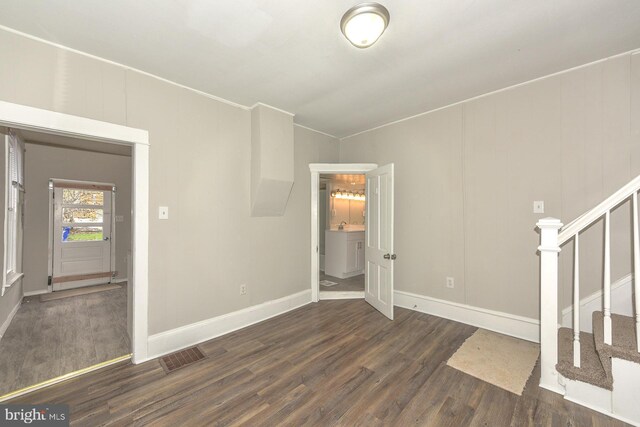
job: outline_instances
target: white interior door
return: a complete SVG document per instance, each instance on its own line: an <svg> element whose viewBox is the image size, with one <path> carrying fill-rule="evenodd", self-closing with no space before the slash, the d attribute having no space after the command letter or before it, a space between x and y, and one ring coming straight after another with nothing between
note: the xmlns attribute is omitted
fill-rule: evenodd
<svg viewBox="0 0 640 427"><path fill-rule="evenodd" d="M111 266L112 224L112 187L93 185L67 187L54 185L53 239L52 282L54 291L99 284L110 283L112 276Z"/></svg>
<svg viewBox="0 0 640 427"><path fill-rule="evenodd" d="M394 217L394 164L389 164L366 173L366 216L365 239L366 246L365 255L365 300L375 308L389 318L393 320L393 283L394 279L393 264L396 257L394 253L393 231Z"/></svg>

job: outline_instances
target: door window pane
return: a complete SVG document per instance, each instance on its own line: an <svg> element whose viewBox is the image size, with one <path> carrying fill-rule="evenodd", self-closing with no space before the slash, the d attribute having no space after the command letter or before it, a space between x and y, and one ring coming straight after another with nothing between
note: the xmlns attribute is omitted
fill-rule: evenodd
<svg viewBox="0 0 640 427"><path fill-rule="evenodd" d="M103 227L83 226L63 226L62 229L62 242L83 241L98 241L103 240Z"/></svg>
<svg viewBox="0 0 640 427"><path fill-rule="evenodd" d="M103 222L103 209L70 208L63 208L63 222L68 223L99 223Z"/></svg>
<svg viewBox="0 0 640 427"><path fill-rule="evenodd" d="M104 191L85 190L79 189L70 189L64 188L62 192L63 192L63 204L89 205L93 205L100 206L104 204Z"/></svg>

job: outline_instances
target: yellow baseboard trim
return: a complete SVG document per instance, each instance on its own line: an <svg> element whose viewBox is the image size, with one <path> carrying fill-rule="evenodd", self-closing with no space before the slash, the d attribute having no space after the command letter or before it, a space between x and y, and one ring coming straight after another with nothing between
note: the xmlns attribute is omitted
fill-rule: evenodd
<svg viewBox="0 0 640 427"><path fill-rule="evenodd" d="M27 394L61 382L101 369L105 367L119 363L126 360L131 359L132 354L128 354L123 356L116 358L85 368L48 380L42 382L31 386L26 387L10 393L0 396L0 402L2 402Z"/></svg>

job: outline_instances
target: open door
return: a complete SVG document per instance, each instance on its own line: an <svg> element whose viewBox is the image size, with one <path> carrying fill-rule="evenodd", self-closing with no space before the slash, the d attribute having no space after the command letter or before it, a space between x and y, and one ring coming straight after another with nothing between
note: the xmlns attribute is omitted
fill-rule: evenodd
<svg viewBox="0 0 640 427"><path fill-rule="evenodd" d="M394 164L389 164L366 173L366 216L365 239L366 243L365 258L365 300L384 315L393 320L393 299L394 283L393 263L395 259L393 237L394 213Z"/></svg>

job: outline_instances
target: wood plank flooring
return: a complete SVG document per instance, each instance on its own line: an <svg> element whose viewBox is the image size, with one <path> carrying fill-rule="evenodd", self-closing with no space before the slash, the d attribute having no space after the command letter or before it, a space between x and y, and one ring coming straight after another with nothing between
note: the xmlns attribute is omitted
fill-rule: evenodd
<svg viewBox="0 0 640 427"><path fill-rule="evenodd" d="M72 425L133 425L190 426L210 425L287 426L314 425L376 426L380 425L475 426L619 426L624 424L565 400L560 396L538 387L539 367L535 371L521 397L446 366L446 361L477 328L396 307L396 321L389 321L362 300L332 300L310 305L200 345L208 357L186 368L167 374L156 360L138 365L122 363L16 399L12 403L66 403L70 405Z"/></svg>
<svg viewBox="0 0 640 427"><path fill-rule="evenodd" d="M0 396L5 394L130 353L130 341L126 330L127 324L127 286L119 286L115 289L44 302L41 302L39 296L25 297L22 304L0 343Z"/></svg>

